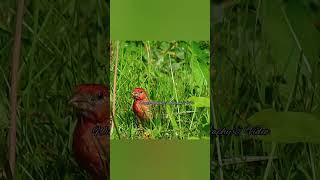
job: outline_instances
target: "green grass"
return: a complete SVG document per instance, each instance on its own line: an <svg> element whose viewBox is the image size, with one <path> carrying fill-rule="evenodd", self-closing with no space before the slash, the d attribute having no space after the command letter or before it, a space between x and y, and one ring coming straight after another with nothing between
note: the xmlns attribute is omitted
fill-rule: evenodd
<svg viewBox="0 0 320 180"><path fill-rule="evenodd" d="M319 75L319 44L320 32L313 26L313 22L319 17L319 12L311 11L307 5L310 1L290 1L282 4L265 0L257 1L241 0L234 1L233 5L226 8L222 21L216 22L214 30L215 45L214 70L214 92L215 114L218 128L226 127L228 129L247 126L250 122L247 121L252 115L263 110L270 109L282 112L288 111L313 113L320 112ZM221 167L224 179L262 179L269 176L265 179L319 179L320 175L320 144L306 142L292 143L279 143L275 146L270 142L243 137L231 136L224 136L219 138L222 158L253 156L274 156L278 158L267 164L267 160L231 164ZM216 163L218 158L216 141L212 146L212 156ZM216 179L220 179L219 166L214 166L212 174ZM300 47L302 48L305 58L302 56ZM288 129L282 128L284 135ZM301 124L306 123L300 119ZM310 64L311 70L306 64ZM291 119L283 119L289 122Z"/></svg>
<svg viewBox="0 0 320 180"><path fill-rule="evenodd" d="M73 110L67 105L67 101L71 94L71 90L75 85L83 83L106 83L108 71L107 64L107 56L105 26L105 1L95 1L91 2L81 1L66 1L60 0L52 2L44 0L27 1L23 25L23 44L19 70L20 76L18 95L18 114L16 179L85 179L89 177L77 165L74 160L71 147L73 129L76 122ZM13 39L15 19L15 1L0 2L0 126L0 159L5 159L5 155L9 122L8 118L10 74L11 49L13 44ZM0 177L4 163L0 160Z"/></svg>
<svg viewBox="0 0 320 180"><path fill-rule="evenodd" d="M132 110L133 98L132 100L131 93L135 87L141 87L147 90L149 97L152 101L163 102L185 102L192 96L201 97L205 97L209 96L209 42L195 42L173 41L169 42L165 41L132 41L128 42L120 41L117 49L117 42L112 43L111 82L113 82L114 64L116 63L117 51L119 60L118 64L116 85L117 89L116 94L116 114L115 118L121 138L137 139L142 138L141 132L137 131L137 120ZM150 134L151 138L160 139L183 139L209 137L209 108L201 107L196 108L190 105L156 105L153 110L154 118L150 123L146 123L144 127L146 132ZM118 136L115 130L111 137L117 140ZM111 92L111 99L114 97ZM111 90L114 88L112 84Z"/></svg>

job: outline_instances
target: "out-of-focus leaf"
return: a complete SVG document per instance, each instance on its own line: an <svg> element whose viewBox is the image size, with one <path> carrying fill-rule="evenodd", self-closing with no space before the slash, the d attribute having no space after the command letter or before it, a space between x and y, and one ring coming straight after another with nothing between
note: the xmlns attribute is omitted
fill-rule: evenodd
<svg viewBox="0 0 320 180"><path fill-rule="evenodd" d="M199 64L203 77L206 81L206 84L210 84L210 72L209 67L206 63L206 61L200 61ZM210 87L209 85L208 87Z"/></svg>
<svg viewBox="0 0 320 180"><path fill-rule="evenodd" d="M262 140L269 141L273 141L281 143L294 143L301 142L320 143L320 133L319 129L320 125L320 114L314 114L302 112L284 112L266 111L262 111L255 114L248 119L248 122L252 125L270 129L271 131L270 135L260 136L255 136Z"/></svg>
<svg viewBox="0 0 320 180"><path fill-rule="evenodd" d="M293 89L295 78L297 71L297 65L301 57L303 64L301 73L309 77L313 72L313 76L317 77L315 72L317 68L317 61L319 60L320 34L313 25L310 13L304 5L301 0L286 1L282 3L280 0L276 1L263 0L262 2L260 18L262 25L262 32L269 45L271 56L270 60L275 62L280 76L283 75L286 83L286 87L282 89ZM288 96L288 93L280 92L286 96Z"/></svg>
<svg viewBox="0 0 320 180"><path fill-rule="evenodd" d="M198 60L196 58L192 58L191 63L192 73L193 81L196 85L197 86L201 87L203 83L204 79L203 75L202 74L201 69L199 65Z"/></svg>
<svg viewBox="0 0 320 180"><path fill-rule="evenodd" d="M297 0L293 1L287 1L286 4L286 11L288 19L289 20L294 32L296 35L297 39L295 40L297 45L301 46L305 56L305 63L309 63L314 76L316 75L315 70L316 72L319 67L320 66L316 67L319 59L320 47L320 33L315 27L313 22L311 13L304 4L302 0Z"/></svg>
<svg viewBox="0 0 320 180"><path fill-rule="evenodd" d="M281 8L284 5L277 1L273 1L264 0L262 3L262 11L261 15L262 27L262 31L270 47L271 56L271 60L277 63L276 64L277 68L281 74L283 73L287 83L289 89L292 89L294 84L295 76L297 68L297 63L299 59L299 54L297 46L295 44L294 39L290 33L290 29L287 24Z"/></svg>
<svg viewBox="0 0 320 180"><path fill-rule="evenodd" d="M198 107L210 107L210 98L208 97L197 97L193 96L189 98L188 99L188 100L194 103L193 106Z"/></svg>

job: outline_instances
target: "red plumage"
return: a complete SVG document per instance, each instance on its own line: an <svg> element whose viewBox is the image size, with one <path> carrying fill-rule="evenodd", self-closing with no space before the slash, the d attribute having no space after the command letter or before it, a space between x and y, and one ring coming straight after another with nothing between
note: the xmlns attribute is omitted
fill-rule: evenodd
<svg viewBox="0 0 320 180"><path fill-rule="evenodd" d="M107 86L96 84L84 84L77 86L74 90L74 94L69 103L79 110L80 116L76 125L73 136L73 150L77 163L91 175L93 179L98 180L104 180L109 179L109 135L109 120L110 116L109 111L109 90Z"/></svg>
<svg viewBox="0 0 320 180"><path fill-rule="evenodd" d="M150 102L148 96L147 92L142 88L135 88L132 93L132 95L134 99L133 105L132 107L133 111L140 121L141 120L145 121L147 120L151 120L153 116L151 110L150 105L148 104L143 104L149 102Z"/></svg>

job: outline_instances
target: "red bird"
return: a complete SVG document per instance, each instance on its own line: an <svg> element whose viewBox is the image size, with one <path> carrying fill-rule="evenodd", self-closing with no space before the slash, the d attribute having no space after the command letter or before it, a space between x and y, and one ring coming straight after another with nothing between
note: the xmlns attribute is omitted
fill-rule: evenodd
<svg viewBox="0 0 320 180"><path fill-rule="evenodd" d="M144 121L151 120L153 116L151 111L150 104L145 104L143 103L149 102L148 96L146 91L142 88L135 88L132 93L132 97L134 98L133 107L132 105L133 111L139 120L140 121Z"/></svg>
<svg viewBox="0 0 320 180"><path fill-rule="evenodd" d="M109 179L109 117L110 117L109 110L109 90L107 86L96 84L85 84L77 86L74 90L74 93L69 103L79 110L79 118L74 131L73 138L73 150L77 163L91 175L94 180L104 180Z"/></svg>

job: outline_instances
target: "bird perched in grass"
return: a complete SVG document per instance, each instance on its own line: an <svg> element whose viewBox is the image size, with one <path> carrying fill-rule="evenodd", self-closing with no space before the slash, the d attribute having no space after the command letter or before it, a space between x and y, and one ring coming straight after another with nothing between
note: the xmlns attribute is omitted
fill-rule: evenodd
<svg viewBox="0 0 320 180"><path fill-rule="evenodd" d="M135 88L132 93L132 96L134 100L132 108L139 121L140 128L141 126L141 122L151 120L153 117L153 113L152 115L150 104L143 104L150 102L148 96L147 92L142 88Z"/></svg>
<svg viewBox="0 0 320 180"><path fill-rule="evenodd" d="M73 150L76 160L80 167L86 170L92 177L95 180L109 179L109 130L108 132L110 115L109 112L109 90L106 86L97 84L83 84L75 87L72 98L68 102L78 110L79 114L78 120L74 131L73 138Z"/></svg>

